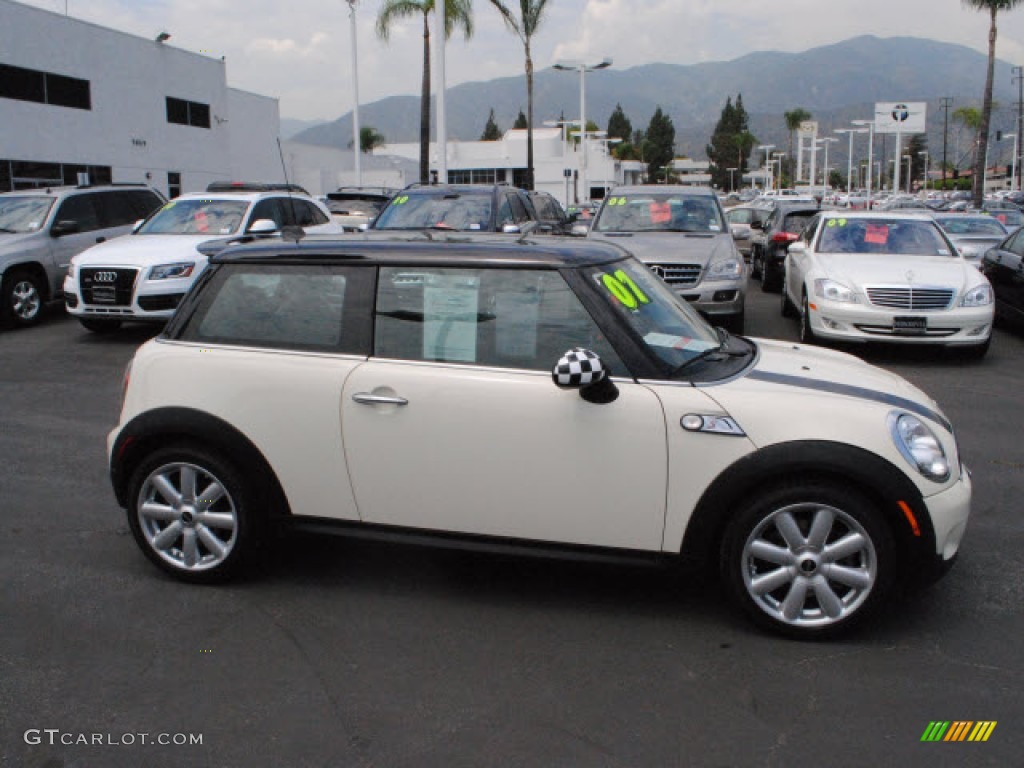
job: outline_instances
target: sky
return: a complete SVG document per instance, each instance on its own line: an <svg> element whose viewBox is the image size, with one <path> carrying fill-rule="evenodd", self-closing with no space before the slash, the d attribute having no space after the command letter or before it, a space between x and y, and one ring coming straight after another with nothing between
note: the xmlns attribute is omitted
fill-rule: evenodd
<svg viewBox="0 0 1024 768"><path fill-rule="evenodd" d="M882 37L913 36L966 45L987 54L988 14L966 9L959 0L640 0L551 0L532 47L535 70L545 69L560 59L613 60L614 67L623 69L649 63L689 64L731 60L750 52L767 50L797 52L866 34ZM226 60L229 86L280 99L281 118L332 121L351 109L354 101L348 0L19 0L24 3L114 29L152 39L163 30L171 34L168 45ZM394 95L419 93L422 73L422 19L396 21L387 43L376 36L375 20L385 0L355 0L360 104ZM490 0L473 0L475 31L468 42L457 31L446 48L446 78L448 86L524 73L523 43L507 29ZM1016 10L999 14L998 58L1024 65L1024 4ZM516 0L505 0L515 10Z"/></svg>

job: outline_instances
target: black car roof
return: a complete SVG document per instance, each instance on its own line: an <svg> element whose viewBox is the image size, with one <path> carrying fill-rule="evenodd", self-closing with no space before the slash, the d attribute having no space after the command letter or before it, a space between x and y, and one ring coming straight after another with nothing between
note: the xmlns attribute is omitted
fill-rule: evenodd
<svg viewBox="0 0 1024 768"><path fill-rule="evenodd" d="M611 243L546 236L512 238L507 235L450 235L431 233L380 236L372 233L342 236L308 236L297 243L283 241L277 238L229 247L210 259L212 263L248 263L335 264L358 263L393 264L423 264L451 266L485 266L530 267L556 269L598 265L620 260L629 255L627 251Z"/></svg>

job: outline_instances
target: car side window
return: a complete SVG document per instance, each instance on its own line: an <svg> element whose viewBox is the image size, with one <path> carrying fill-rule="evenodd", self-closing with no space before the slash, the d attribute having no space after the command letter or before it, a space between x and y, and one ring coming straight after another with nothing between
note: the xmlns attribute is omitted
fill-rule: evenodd
<svg viewBox="0 0 1024 768"><path fill-rule="evenodd" d="M813 240L820 223L820 215L815 215L804 227L800 239L805 245L809 245Z"/></svg>
<svg viewBox="0 0 1024 768"><path fill-rule="evenodd" d="M1019 256L1024 256L1024 228L1016 233L1006 246L1005 249Z"/></svg>
<svg viewBox="0 0 1024 768"><path fill-rule="evenodd" d="M515 223L510 200L508 195L504 193L500 193L500 202L496 219L496 228L500 231L503 226Z"/></svg>
<svg viewBox="0 0 1024 768"><path fill-rule="evenodd" d="M286 265L258 265L229 264L221 267L212 279L212 283L179 335L181 339L194 342L304 350L356 353L365 353L365 332L360 329L361 324L348 308L354 297L369 291L372 269Z"/></svg>
<svg viewBox="0 0 1024 768"><path fill-rule="evenodd" d="M562 276L557 271L446 268L382 267L379 275L374 330L374 353L376 357L548 371L569 348L584 347L596 352L616 374L627 372L612 348Z"/></svg>
<svg viewBox="0 0 1024 768"><path fill-rule="evenodd" d="M323 215L313 204L306 200L294 199L289 202L285 201L285 206L293 208L295 213L295 223L303 227L314 226L327 223L327 219Z"/></svg>
<svg viewBox="0 0 1024 768"><path fill-rule="evenodd" d="M94 205L93 195L85 194L69 196L61 203L53 222L72 221L78 224L80 232L94 231L101 228L99 216Z"/></svg>
<svg viewBox="0 0 1024 768"><path fill-rule="evenodd" d="M118 191L100 192L96 197L96 201L103 227L118 227L132 224L140 217L136 215L135 210L128 197L127 193Z"/></svg>
<svg viewBox="0 0 1024 768"><path fill-rule="evenodd" d="M247 231L257 221L263 219L269 219L274 221L278 229L280 229L287 225L291 218L289 214L282 205L282 198L266 198L256 203L254 207L247 226Z"/></svg>

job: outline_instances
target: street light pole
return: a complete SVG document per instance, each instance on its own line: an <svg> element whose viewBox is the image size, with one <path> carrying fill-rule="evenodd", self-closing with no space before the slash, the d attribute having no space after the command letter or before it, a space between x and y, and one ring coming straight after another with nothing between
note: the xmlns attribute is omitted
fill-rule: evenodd
<svg viewBox="0 0 1024 768"><path fill-rule="evenodd" d="M872 177L873 163L873 146L874 124L874 120L852 120L852 124L858 126L867 126L869 135L868 159L867 182L867 199L866 206L869 211L872 207L872 191L873 181Z"/></svg>
<svg viewBox="0 0 1024 768"><path fill-rule="evenodd" d="M774 149L776 145L760 145L756 148L765 153L764 167L768 170L768 176L765 181L765 192L769 191L772 187L772 176L769 161L769 154L770 150Z"/></svg>
<svg viewBox="0 0 1024 768"><path fill-rule="evenodd" d="M560 70L577 70L580 74L580 137L581 143L580 170L580 184L582 191L581 202L590 200L590 192L587 177L587 150L585 104L585 74L589 71L594 71L611 66L612 61L609 57L596 64L589 65L579 60L557 62L553 68Z"/></svg>
<svg viewBox="0 0 1024 768"><path fill-rule="evenodd" d="M918 152L919 156L924 156L925 160L925 168L924 183L923 187L925 195L927 198L928 185L928 181L930 170L930 158L928 150Z"/></svg>
<svg viewBox="0 0 1024 768"><path fill-rule="evenodd" d="M447 165L447 136L445 95L446 91L445 62L446 36L445 22L446 12L446 0L435 0L435 37L437 41L437 48L436 63L439 87L436 98L437 120L438 178L438 183L446 184L448 180Z"/></svg>
<svg viewBox="0 0 1024 768"><path fill-rule="evenodd" d="M838 142L838 139L831 137L826 137L819 140L824 144L824 160L823 183L823 197L829 188L829 182L828 178L829 170L828 158L829 144Z"/></svg>
<svg viewBox="0 0 1024 768"><path fill-rule="evenodd" d="M353 125L354 168L356 185L360 187L362 183L361 168L361 157L362 151L359 112L358 67L356 21L356 6L357 0L346 0L350 10L350 32L353 87L353 96L354 102L352 111Z"/></svg>
<svg viewBox="0 0 1024 768"><path fill-rule="evenodd" d="M735 187L734 174L739 169L735 168L729 168L725 169L730 173L730 192L735 191Z"/></svg>

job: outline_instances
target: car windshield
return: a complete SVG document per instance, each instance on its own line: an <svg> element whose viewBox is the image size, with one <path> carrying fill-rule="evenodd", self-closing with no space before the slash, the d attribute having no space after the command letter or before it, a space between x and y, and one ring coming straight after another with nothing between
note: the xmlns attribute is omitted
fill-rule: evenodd
<svg viewBox="0 0 1024 768"><path fill-rule="evenodd" d="M646 232L673 231L719 233L725 231L719 208L713 197L673 193L645 193L639 194L611 196L604 205L595 224L596 231L611 232Z"/></svg>
<svg viewBox="0 0 1024 768"><path fill-rule="evenodd" d="M817 252L822 253L890 254L952 257L953 253L937 226L931 221L891 218L848 218L839 215L823 218Z"/></svg>
<svg viewBox="0 0 1024 768"><path fill-rule="evenodd" d="M950 235L982 235L1005 236L1007 230L993 217L945 217L936 220L943 229Z"/></svg>
<svg viewBox="0 0 1024 768"><path fill-rule="evenodd" d="M231 235L239 230L249 204L247 201L206 198L180 199L169 201L138 230L138 234L224 235Z"/></svg>
<svg viewBox="0 0 1024 768"><path fill-rule="evenodd" d="M721 341L716 332L683 300L678 297L642 263L630 259L590 268L583 271L596 287L601 297L636 333L652 354L673 371L701 354L720 347Z"/></svg>
<svg viewBox="0 0 1024 768"><path fill-rule="evenodd" d="M490 229L491 213L491 193L447 192L443 194L416 194L402 193L395 197L376 220L373 229L444 229L477 231Z"/></svg>
<svg viewBox="0 0 1024 768"><path fill-rule="evenodd" d="M42 228L53 202L51 197L25 195L27 196L0 196L0 233L22 233L35 232Z"/></svg>

